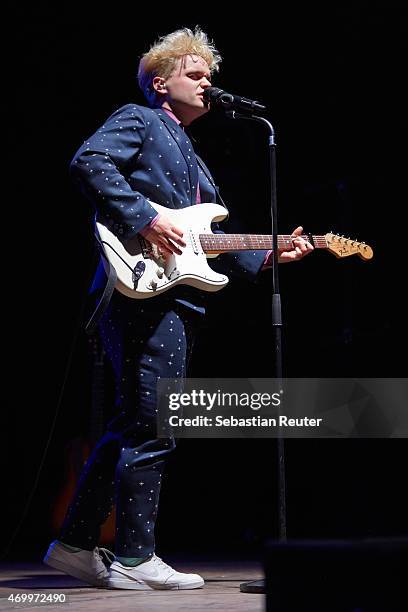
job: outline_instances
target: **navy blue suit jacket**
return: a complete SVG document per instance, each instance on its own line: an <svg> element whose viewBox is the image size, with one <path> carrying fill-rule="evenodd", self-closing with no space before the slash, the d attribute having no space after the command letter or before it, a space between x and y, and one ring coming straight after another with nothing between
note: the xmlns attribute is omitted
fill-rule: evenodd
<svg viewBox="0 0 408 612"><path fill-rule="evenodd" d="M81 190L94 203L98 220L105 224L118 238L127 239L133 237L158 214L149 201L169 208L178 209L196 204L198 181L201 202L216 202L216 193L211 175L207 176L198 165L191 141L183 129L161 109L152 109L134 104L128 104L114 112L98 130L84 142L75 155L71 163L71 173ZM254 279L262 266L265 258L266 251L250 251L223 255L211 261L211 266L224 273ZM202 312L206 294L194 288L179 286L166 293ZM107 278L100 263L91 290L101 289Z"/></svg>

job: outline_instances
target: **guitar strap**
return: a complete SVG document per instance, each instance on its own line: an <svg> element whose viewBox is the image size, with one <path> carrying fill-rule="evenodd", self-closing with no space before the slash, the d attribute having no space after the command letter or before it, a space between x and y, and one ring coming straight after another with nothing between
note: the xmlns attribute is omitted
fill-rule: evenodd
<svg viewBox="0 0 408 612"><path fill-rule="evenodd" d="M215 183L207 167L201 158L196 154L195 153L197 161L197 162L200 167L210 183L214 189L216 193L216 198L219 203L225 208L226 208L228 212L228 209L221 195L218 187ZM192 138L190 137L193 141L193 142L197 142Z"/></svg>
<svg viewBox="0 0 408 612"><path fill-rule="evenodd" d="M101 297L93 313L85 326L85 331L87 335L91 335L96 331L97 326L108 306L112 296L117 280L117 274L115 269L111 263L106 257L99 239L95 232L95 239L98 245L101 254L104 258L108 265L108 278Z"/></svg>

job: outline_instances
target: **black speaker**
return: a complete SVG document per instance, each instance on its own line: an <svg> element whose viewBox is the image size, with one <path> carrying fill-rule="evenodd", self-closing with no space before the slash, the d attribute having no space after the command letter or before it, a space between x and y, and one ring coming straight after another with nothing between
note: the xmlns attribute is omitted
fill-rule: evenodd
<svg viewBox="0 0 408 612"><path fill-rule="evenodd" d="M379 538L359 540L316 540L268 541L265 547L264 564L265 574L266 608L267 612L314 612L318 611L333 612L408 612L408 538Z"/></svg>

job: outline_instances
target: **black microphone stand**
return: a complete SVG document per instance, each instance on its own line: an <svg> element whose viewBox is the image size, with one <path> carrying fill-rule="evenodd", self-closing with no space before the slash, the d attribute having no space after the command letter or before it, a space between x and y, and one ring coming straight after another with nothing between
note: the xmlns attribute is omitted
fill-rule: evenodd
<svg viewBox="0 0 408 612"><path fill-rule="evenodd" d="M270 192L272 243L273 247L272 262L272 323L274 334L274 374L280 389L282 382L282 324L281 301L279 290L278 257L277 210L276 181L276 149L274 128L270 122L263 117L251 114L243 114L229 109L225 114L231 119L247 119L260 122L267 126L269 133L268 141L270 165ZM287 540L286 529L286 490L285 467L285 454L284 439L279 432L277 440L278 478L278 539L283 542ZM265 579L241 583L239 591L250 593L266 593Z"/></svg>

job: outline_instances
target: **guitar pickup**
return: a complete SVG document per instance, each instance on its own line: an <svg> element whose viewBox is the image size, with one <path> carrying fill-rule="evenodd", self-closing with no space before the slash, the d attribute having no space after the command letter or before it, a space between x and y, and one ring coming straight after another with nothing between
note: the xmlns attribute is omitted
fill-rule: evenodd
<svg viewBox="0 0 408 612"><path fill-rule="evenodd" d="M190 230L189 233L191 245L192 245L194 254L198 255L200 251L199 248L198 243L197 243L195 234Z"/></svg>

